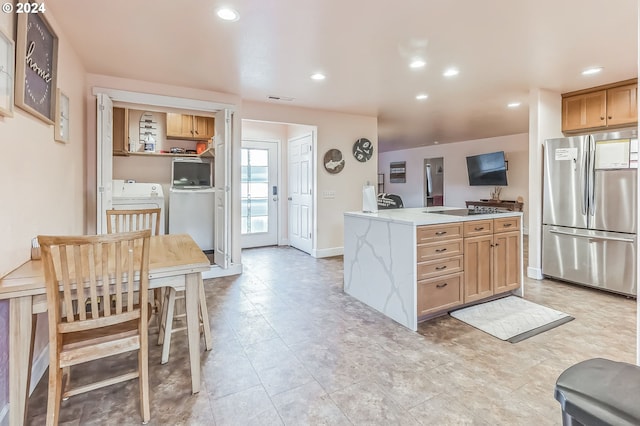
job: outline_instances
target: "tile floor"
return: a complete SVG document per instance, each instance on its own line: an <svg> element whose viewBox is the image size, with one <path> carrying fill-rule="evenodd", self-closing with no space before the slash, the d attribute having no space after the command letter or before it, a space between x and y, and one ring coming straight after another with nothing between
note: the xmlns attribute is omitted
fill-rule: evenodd
<svg viewBox="0 0 640 426"><path fill-rule="evenodd" d="M191 396L185 332L173 335L169 364L160 365L160 346L150 346L151 398L152 425L303 425L310 424L347 425L560 425L560 408L553 396L555 380L564 369L586 358L602 357L629 362L635 362L636 338L636 304L635 300L557 282L525 280L525 298L574 315L574 321L516 344L506 343L445 315L422 324L418 333L411 332L342 292L342 258L315 259L291 248L262 248L242 251L245 268L243 275L206 281L207 300L214 340L214 350L202 353L202 391ZM132 381L68 399L62 403L60 423L74 425L140 425L137 382ZM29 424L43 425L46 414L46 374L29 401ZM130 355L107 365L86 365L74 371L74 381L131 365L135 358Z"/></svg>

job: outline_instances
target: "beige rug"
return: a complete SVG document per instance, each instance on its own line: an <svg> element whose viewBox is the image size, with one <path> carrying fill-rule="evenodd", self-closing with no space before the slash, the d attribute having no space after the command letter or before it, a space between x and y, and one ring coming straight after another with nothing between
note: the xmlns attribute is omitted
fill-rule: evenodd
<svg viewBox="0 0 640 426"><path fill-rule="evenodd" d="M567 314L529 301L516 296L509 296L503 298L457 310L448 313L453 317L500 339L514 343L518 342L556 327L575 319Z"/></svg>

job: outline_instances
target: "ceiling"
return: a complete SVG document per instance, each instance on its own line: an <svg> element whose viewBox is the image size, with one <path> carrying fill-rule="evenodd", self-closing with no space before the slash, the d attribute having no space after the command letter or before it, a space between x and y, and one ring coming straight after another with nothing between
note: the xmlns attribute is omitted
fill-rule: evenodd
<svg viewBox="0 0 640 426"><path fill-rule="evenodd" d="M562 93L636 77L638 58L638 0L427 0L380 1L376 0L237 0L182 0L178 1L132 0L87 1L57 0L47 5L89 72L235 94L247 100L334 111L378 116L379 150L383 151L528 132L528 93L534 87ZM237 22L225 22L215 17L218 7L231 6L241 14ZM591 66L605 67L598 75L582 76L580 71ZM427 62L422 69L410 69L408 63L419 56ZM442 72L451 65L459 69L459 75L445 79ZM324 81L312 81L310 75L319 71L327 74ZM292 101L269 101L268 96L291 97ZM519 108L507 108L508 102L522 102ZM418 93L428 93L427 100L415 100Z"/></svg>

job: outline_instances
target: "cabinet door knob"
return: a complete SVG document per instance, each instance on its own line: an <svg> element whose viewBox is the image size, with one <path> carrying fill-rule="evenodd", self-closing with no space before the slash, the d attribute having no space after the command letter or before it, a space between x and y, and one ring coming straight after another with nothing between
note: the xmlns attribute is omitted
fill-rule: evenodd
<svg viewBox="0 0 640 426"><path fill-rule="evenodd" d="M448 285L446 282L441 284L436 285L437 288L443 288L447 286Z"/></svg>
<svg viewBox="0 0 640 426"><path fill-rule="evenodd" d="M475 227L474 230L477 231L481 231L485 228L483 227Z"/></svg>
<svg viewBox="0 0 640 426"><path fill-rule="evenodd" d="M445 235L448 232L446 231L439 231L434 234L437 236Z"/></svg>
<svg viewBox="0 0 640 426"><path fill-rule="evenodd" d="M447 267L448 266L445 265L441 266L435 267L436 270L443 270L447 268Z"/></svg>
<svg viewBox="0 0 640 426"><path fill-rule="evenodd" d="M612 116L608 116L608 119L611 120L612 118Z"/></svg>
<svg viewBox="0 0 640 426"><path fill-rule="evenodd" d="M603 120L606 118L603 116L601 116L600 119Z"/></svg>
<svg viewBox="0 0 640 426"><path fill-rule="evenodd" d="M513 225L510 223L506 223L502 225L505 227L509 227Z"/></svg>
<svg viewBox="0 0 640 426"><path fill-rule="evenodd" d="M440 253L445 251L448 249L446 248L442 248L440 249L436 249L435 251L436 253Z"/></svg>

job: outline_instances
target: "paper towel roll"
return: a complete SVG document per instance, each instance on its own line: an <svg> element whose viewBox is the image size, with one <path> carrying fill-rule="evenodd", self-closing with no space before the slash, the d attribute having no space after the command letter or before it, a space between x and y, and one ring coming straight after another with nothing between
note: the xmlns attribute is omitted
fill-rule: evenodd
<svg viewBox="0 0 640 426"><path fill-rule="evenodd" d="M370 185L363 185L363 212L374 213L378 212L377 200L376 195L375 187Z"/></svg>

